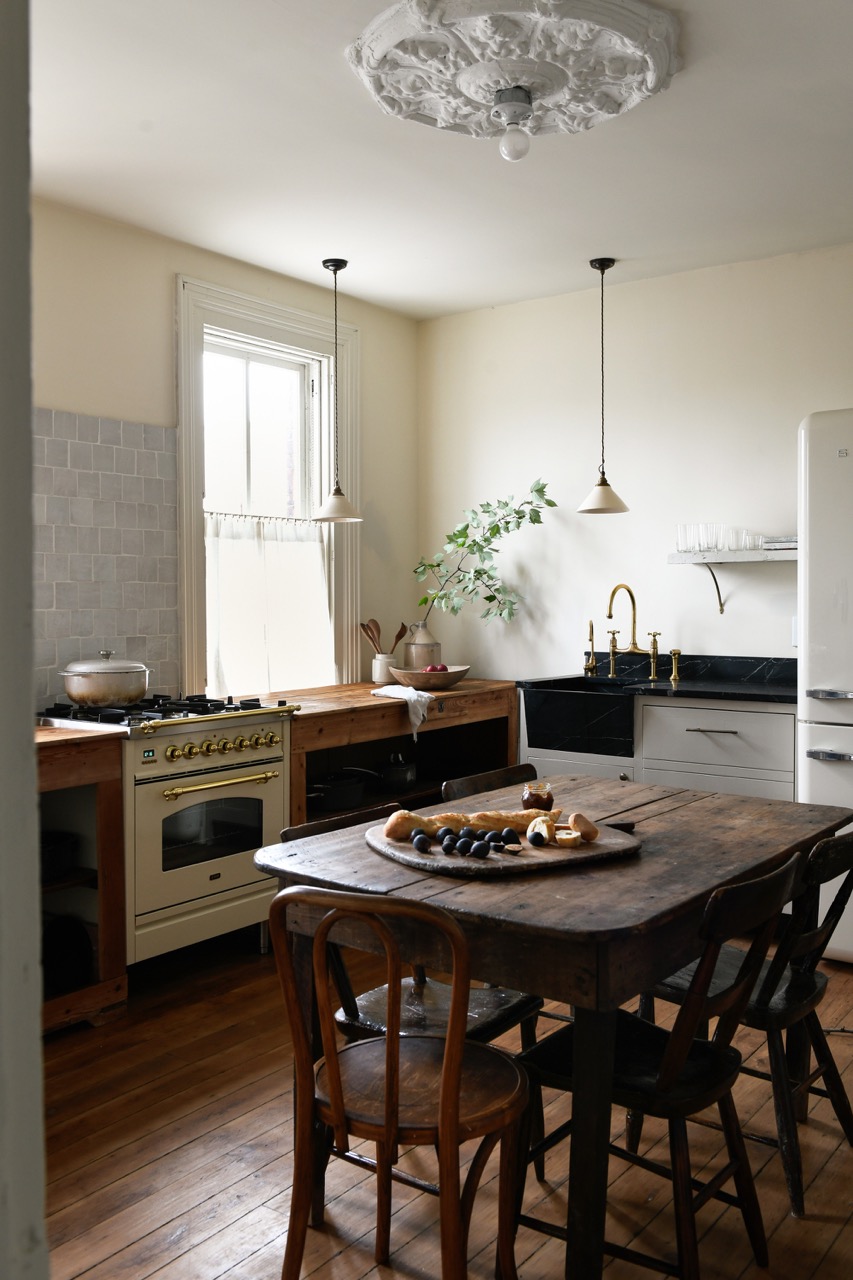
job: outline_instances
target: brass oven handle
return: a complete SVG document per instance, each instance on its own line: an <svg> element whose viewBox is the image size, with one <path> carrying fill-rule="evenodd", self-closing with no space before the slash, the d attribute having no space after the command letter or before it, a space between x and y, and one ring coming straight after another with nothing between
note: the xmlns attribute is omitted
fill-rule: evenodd
<svg viewBox="0 0 853 1280"><path fill-rule="evenodd" d="M162 792L165 800L175 800L185 794L255 782L260 785L280 776L279 771L275 770L239 778L216 781L184 787L171 788Z"/></svg>
<svg viewBox="0 0 853 1280"><path fill-rule="evenodd" d="M176 732L182 725L192 729L199 724L214 721L222 723L232 715L253 717L264 716L269 719L276 717L289 719L301 708L301 704L289 704L278 707L264 707L229 713L221 712L212 715L165 719L153 721L145 721L136 726L144 734L152 734L161 729L167 729L171 732Z"/></svg>

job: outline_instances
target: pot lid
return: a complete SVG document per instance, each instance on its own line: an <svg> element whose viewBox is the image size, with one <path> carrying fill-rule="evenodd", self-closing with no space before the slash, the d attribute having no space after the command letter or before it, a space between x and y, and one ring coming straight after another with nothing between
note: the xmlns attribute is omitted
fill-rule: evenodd
<svg viewBox="0 0 853 1280"><path fill-rule="evenodd" d="M113 659L113 650L102 650L98 658L86 659L69 662L65 670L58 673L63 676L70 675L136 674L147 674L149 670L143 663L135 662L125 659Z"/></svg>

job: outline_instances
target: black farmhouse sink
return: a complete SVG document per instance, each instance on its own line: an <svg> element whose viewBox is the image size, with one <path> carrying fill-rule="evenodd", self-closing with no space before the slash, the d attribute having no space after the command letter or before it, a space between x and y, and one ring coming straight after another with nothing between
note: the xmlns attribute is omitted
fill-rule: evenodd
<svg viewBox="0 0 853 1280"><path fill-rule="evenodd" d="M528 747L545 750L632 757L634 749L634 702L629 681L604 677L572 676L518 682L523 695Z"/></svg>

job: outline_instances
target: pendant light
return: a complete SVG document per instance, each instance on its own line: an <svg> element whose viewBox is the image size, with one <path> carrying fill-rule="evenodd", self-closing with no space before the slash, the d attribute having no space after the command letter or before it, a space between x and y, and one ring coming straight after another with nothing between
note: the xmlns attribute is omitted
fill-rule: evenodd
<svg viewBox="0 0 853 1280"><path fill-rule="evenodd" d="M577 509L579 513L596 514L607 514L625 512L628 508L611 487L605 476L605 426L604 401L604 273L616 263L614 258L598 258L590 260L590 266L601 274L600 329L601 369L601 463L599 469L599 479L584 501Z"/></svg>
<svg viewBox="0 0 853 1280"><path fill-rule="evenodd" d="M341 489L339 479L338 373L338 321L337 298L337 273L347 266L347 260L336 258L324 259L321 265L333 273L334 281L334 450L333 454L334 486L331 492L314 517L314 521L333 523L360 522L362 518L356 509L348 500Z"/></svg>

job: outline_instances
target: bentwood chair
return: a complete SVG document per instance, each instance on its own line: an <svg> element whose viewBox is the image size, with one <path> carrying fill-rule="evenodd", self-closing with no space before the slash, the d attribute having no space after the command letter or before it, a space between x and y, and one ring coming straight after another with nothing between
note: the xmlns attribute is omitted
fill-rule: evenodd
<svg viewBox="0 0 853 1280"><path fill-rule="evenodd" d="M538 776L534 766L528 763L524 763L444 781L441 790L442 800L456 800L481 792L535 780Z"/></svg>
<svg viewBox="0 0 853 1280"><path fill-rule="evenodd" d="M472 985L469 994L467 1038L486 1044L518 1026L522 1049L535 1044L537 1017L544 1003L540 997L501 987ZM384 984L356 995L341 950L333 945L329 950L333 980L340 1002L335 1017L339 1030L349 1041L385 1034L387 991ZM411 977L403 978L401 986L401 1034L445 1033L450 1008L451 988L448 983L427 975L423 967L415 964ZM286 828L280 833L282 842L335 831L365 822L382 821L398 808L396 803L374 807Z"/></svg>
<svg viewBox="0 0 853 1280"><path fill-rule="evenodd" d="M676 1264L606 1241L605 1253L689 1280L699 1280L699 1265L695 1211L713 1197L740 1209L758 1266L768 1265L767 1245L759 1205L732 1094L742 1058L730 1043L767 952L784 904L789 901L799 861L796 854L779 870L758 879L717 889L708 900L699 933L705 945L671 1032L623 1010L618 1010L612 1099L617 1106L667 1120L671 1161L668 1167L611 1143L612 1154L672 1180L677 1250ZM574 1026L565 1026L519 1056L531 1079L531 1106L541 1099L542 1087L573 1091ZM692 1177L686 1119L716 1103L725 1135L727 1161L705 1184ZM755 928L752 944L725 985L711 987L717 961L725 942ZM548 1134L539 1146L545 1152L572 1131L570 1121ZM698 1029L712 1017L719 1018L712 1041L697 1035ZM540 1220L521 1213L518 1222L541 1231ZM733 1179L735 1194L721 1189ZM564 1234L549 1225L548 1234ZM537 1153L534 1147L528 1157L532 1161Z"/></svg>
<svg viewBox="0 0 853 1280"><path fill-rule="evenodd" d="M466 1040L469 964L466 937L450 913L431 904L380 895L298 887L279 892L271 905L270 930L293 1039L295 1077L293 1186L282 1280L298 1280L313 1207L315 1225L322 1223L323 1185L330 1156L371 1170L377 1179L375 1262L389 1265L392 1181L398 1181L439 1196L441 1280L464 1280L467 1274L467 1239L474 1199L488 1156L500 1141L497 1264L502 1280L516 1280L513 1244L520 1129L528 1098L527 1079L512 1057L495 1047ZM369 931L385 960L387 1035L339 1046L329 989L328 946L335 928L342 924ZM399 937L412 941L429 935L431 948L440 943L453 984L445 1036L400 1034L401 961ZM287 913L291 906L319 917L313 939L313 975L324 1056L314 1062L311 1028L306 1021L297 983ZM437 1152L438 1183L429 1183L399 1164L401 1147L432 1146ZM460 1146L471 1140L480 1140L462 1187L460 1173ZM375 1142L375 1158L351 1149L350 1138Z"/></svg>
<svg viewBox="0 0 853 1280"><path fill-rule="evenodd" d="M740 1019L743 1025L766 1033L770 1071L744 1064L742 1072L772 1082L777 1137L748 1133L744 1136L779 1147L793 1216L801 1217L805 1213L802 1162L796 1120L806 1121L810 1094L829 1099L849 1144L853 1145L853 1111L817 1012L828 986L828 975L816 969L853 892L853 832L820 841L807 857L802 869L799 892L772 959L765 960L757 983ZM692 965L668 978L640 999L640 1016L654 1022L654 997L682 1005L691 982ZM712 985L725 981L744 955L739 947L727 946L722 949ZM820 909L820 888L839 877L844 876L823 914ZM629 1130L629 1144L636 1151L642 1126L642 1116L633 1116ZM814 1086L822 1076L825 1088ZM817 1064L810 1069L811 1051Z"/></svg>

